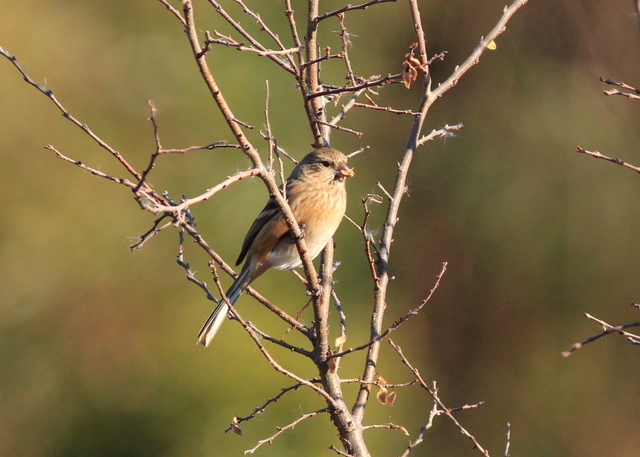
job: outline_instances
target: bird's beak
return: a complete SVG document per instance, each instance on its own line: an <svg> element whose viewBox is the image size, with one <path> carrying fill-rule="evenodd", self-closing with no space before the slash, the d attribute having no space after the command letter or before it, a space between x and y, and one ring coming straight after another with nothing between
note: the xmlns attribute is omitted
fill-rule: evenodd
<svg viewBox="0 0 640 457"><path fill-rule="evenodd" d="M335 171L335 175L337 179L343 179L348 177L352 177L356 174L355 173L353 169L348 167L346 164L341 164L343 165L338 166Z"/></svg>

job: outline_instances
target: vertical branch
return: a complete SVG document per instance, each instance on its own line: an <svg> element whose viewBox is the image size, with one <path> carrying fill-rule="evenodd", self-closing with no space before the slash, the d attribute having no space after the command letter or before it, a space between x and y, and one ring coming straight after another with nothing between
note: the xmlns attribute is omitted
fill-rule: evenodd
<svg viewBox="0 0 640 457"><path fill-rule="evenodd" d="M402 159L398 165L396 180L390 199L375 265L378 278L374 283L374 302L370 330L370 341L374 341L369 347L361 386L353 410L354 419L361 423L370 392L371 383L375 376L380 344L379 338L381 333L389 278L388 269L390 250L401 201L406 189L406 179L426 116L432 104L448 90L454 86L462 75L478 62L487 45L505 30L506 23L519 8L526 4L527 0L515 0L510 6L505 8L501 17L489 34L483 38L470 55L461 65L457 67L447 79L432 91L430 77L428 73L426 48L421 17L417 0L409 0L410 7L418 42L421 63L424 71L423 84L423 93L418 112L414 119Z"/></svg>
<svg viewBox="0 0 640 457"><path fill-rule="evenodd" d="M199 69L217 105L224 117L228 125L243 151L249 158L256 169L268 190L270 195L276 202L285 217L285 221L292 233L302 261L302 265L308 280L308 288L315 295L319 288L318 276L312 261L307 254L308 250L301 230L285 197L279 190L274 178L265 167L257 151L248 140L241 128L241 124L235 117L214 78L206 60L206 55L199 42L194 19L192 0L182 0L186 26L186 32Z"/></svg>
<svg viewBox="0 0 640 457"><path fill-rule="evenodd" d="M328 144L329 128L317 121L325 121L324 105L322 97L310 97L308 96L320 91L319 74L320 64L317 60L318 56L317 28L318 22L319 0L309 0L308 5L307 28L307 32L305 36L306 62L301 77L301 87L305 101L305 105L314 137L316 146L324 146Z"/></svg>
<svg viewBox="0 0 640 457"><path fill-rule="evenodd" d="M218 107L243 151L247 154L256 168L263 168L259 155L246 137L224 97L209 68L206 59L206 54L200 45L194 19L192 0L182 0L186 25L185 29L188 36L197 65Z"/></svg>
<svg viewBox="0 0 640 457"><path fill-rule="evenodd" d="M380 344L379 338L382 331L383 316L386 305L386 296L389 278L388 271L388 264L393 234L398 217L398 212L402 198L405 192L407 174L417 145L417 141L429 108L435 99L431 95L428 74L425 73L423 89L423 95L420 106L419 115L415 117L402 159L398 167L395 184L390 199L375 265L377 278L374 283L374 306L370 328L370 340L375 341L368 349L365 368L362 378L364 382L361 386L353 410L354 418L360 423L363 417L370 392L371 384L375 376ZM418 35L418 43L422 42L420 53L424 52L426 57L426 48L424 44L420 14L417 5L417 0L410 0L411 10L415 28Z"/></svg>
<svg viewBox="0 0 640 457"><path fill-rule="evenodd" d="M321 295L314 308L314 317L315 321L314 325L316 333L315 339L317 362L322 364L326 363L329 350L328 338L329 334L328 323L329 307L333 282L332 276L334 249L332 240L331 239L321 254Z"/></svg>

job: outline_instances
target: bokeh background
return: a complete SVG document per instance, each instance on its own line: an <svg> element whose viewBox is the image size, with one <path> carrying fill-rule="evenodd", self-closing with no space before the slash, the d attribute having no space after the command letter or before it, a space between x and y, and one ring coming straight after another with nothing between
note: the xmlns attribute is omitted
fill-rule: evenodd
<svg viewBox="0 0 640 457"><path fill-rule="evenodd" d="M512 424L511 454L523 457L640 456L640 368L638 348L613 335L562 359L560 352L600 329L581 314L587 312L613 323L639 320L629 302L640 299L639 176L628 169L574 153L577 144L640 165L640 102L603 95L599 75L640 86L640 38L631 0L531 0L511 21L496 46L432 109L424 131L463 121L468 125L457 137L428 143L415 158L393 245L387 318L390 323L424 298L445 260L450 267L428 307L393 336L425 376L437 379L441 397L451 407L485 400L482 408L458 413L459 419L494 456L503 454L507 422ZM235 415L246 415L291 382L273 372L237 324L226 324L210 350L195 347L195 334L212 307L176 264L178 233L167 230L133 254L128 247L151 226L153 216L138 209L129 192L59 160L42 146L52 144L71 157L119 177L124 173L115 161L60 115L49 100L25 83L7 60L0 61L0 183L3 201L0 231L0 456L237 456L303 413L323 407L319 397L304 391L293 392L243 427L244 437L222 432ZM69 110L141 169L154 147L146 99L155 101L163 146L177 148L231 138L199 76L181 27L159 2L136 0L78 2L59 0L0 0L0 45L12 52L32 77L52 90ZM271 87L271 121L280 145L300 158L312 141L294 82L267 59L217 47L210 54L213 69L237 117L257 127L250 137L264 150L256 132L264 125L265 79ZM348 215L362 221L361 197L379 192L376 181L390 189L411 119L382 112L352 110L343 125L364 132L362 139L337 131L332 144L348 153L368 144L371 150L353 160L358 175L350 182ZM434 81L442 81L497 21L505 0L421 1L429 52L449 51L445 61L433 66ZM397 73L414 37L405 1L348 14L353 68L360 75ZM240 183L193 209L203 236L229 260L234 260L245 232L267 197L259 181ZM193 196L249 164L239 151L227 149L161 157L150 178L156 189ZM345 222L336 237L339 267L336 287L347 313L350 346L366 341L372 292L359 233ZM335 455L326 448L337 440L327 416L305 422L258 450L256 455L297 456ZM414 438L425 421L432 402L419 388L400 390L394 408L370 402L365 424L393 422L405 426ZM412 456L479 456L446 418L440 418ZM304 301L300 284L289 273L269 272L254 285L292 314ZM401 455L409 439L399 431L373 430L366 435L376 456ZM417 106L419 89L393 85L380 90L377 103L409 110ZM278 336L286 329L246 297L238 303L243 315ZM412 377L385 343L379 372L390 382L408 381ZM289 44L282 2L268 0L256 8ZM200 30L230 32L206 1L195 2ZM211 282L205 257L189 242L186 257L200 278ZM332 20L323 25L322 40L338 52L338 24ZM291 356L274 351L288 367L310 377L314 372ZM340 61L325 66L325 81L339 83L344 74ZM344 377L360 375L362 357L343 360ZM385 207L373 207L372 228L380 227ZM346 3L326 0L320 9L330 11Z"/></svg>

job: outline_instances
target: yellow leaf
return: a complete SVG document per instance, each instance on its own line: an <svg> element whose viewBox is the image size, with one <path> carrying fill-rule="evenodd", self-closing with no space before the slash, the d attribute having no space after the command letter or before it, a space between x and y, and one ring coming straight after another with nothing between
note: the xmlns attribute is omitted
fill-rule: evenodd
<svg viewBox="0 0 640 457"><path fill-rule="evenodd" d="M486 45L487 49L492 50L496 50L497 46L494 40L491 41L491 42Z"/></svg>

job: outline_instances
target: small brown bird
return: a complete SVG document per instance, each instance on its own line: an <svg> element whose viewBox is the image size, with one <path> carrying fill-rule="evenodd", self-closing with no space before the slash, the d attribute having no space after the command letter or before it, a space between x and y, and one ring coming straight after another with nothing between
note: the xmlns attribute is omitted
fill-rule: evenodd
<svg viewBox="0 0 640 457"><path fill-rule="evenodd" d="M286 182L286 197L293 213L303 232L309 256L313 259L322 251L337 229L345 213L346 205L346 178L354 176L354 171L347 166L347 159L343 153L331 148L319 148L305 156L294 169ZM302 264L295 242L280 210L274 200L270 199L267 204L250 228L244 240L236 265L246 259L240 273L226 294L229 303L221 300L200 331L197 342L204 346L208 346L227 316L229 307L233 305L250 283L271 267L281 270L299 268Z"/></svg>

